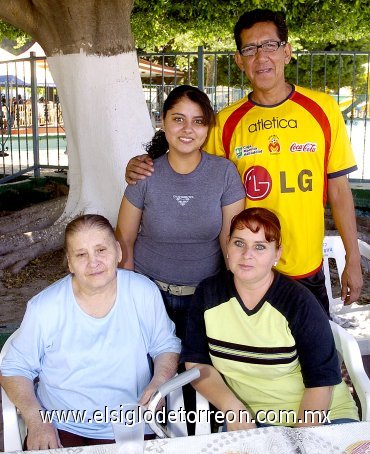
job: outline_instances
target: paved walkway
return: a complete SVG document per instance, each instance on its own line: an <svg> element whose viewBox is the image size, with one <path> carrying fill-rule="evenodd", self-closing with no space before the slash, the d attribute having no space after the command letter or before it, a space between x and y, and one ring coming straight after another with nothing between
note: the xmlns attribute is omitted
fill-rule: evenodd
<svg viewBox="0 0 370 454"><path fill-rule="evenodd" d="M359 345L362 355L370 355L370 304L364 305L360 305L354 304L348 312L340 315L340 317L348 321L351 326L344 326L347 331L355 337Z"/></svg>

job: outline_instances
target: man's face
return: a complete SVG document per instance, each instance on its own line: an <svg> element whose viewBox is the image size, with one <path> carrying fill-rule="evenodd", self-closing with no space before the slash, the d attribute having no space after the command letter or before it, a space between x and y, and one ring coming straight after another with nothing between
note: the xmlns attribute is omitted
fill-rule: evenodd
<svg viewBox="0 0 370 454"><path fill-rule="evenodd" d="M284 69L286 64L288 64L291 58L291 47L288 42L286 45L279 47L275 52L264 52L260 47L255 55L244 57L237 51L235 58L238 67L244 71L252 86L254 92L272 93L280 90L285 83ZM269 41L280 41L277 32L276 26L271 22L259 22L249 29L244 29L241 34L242 49L248 45L259 45Z"/></svg>

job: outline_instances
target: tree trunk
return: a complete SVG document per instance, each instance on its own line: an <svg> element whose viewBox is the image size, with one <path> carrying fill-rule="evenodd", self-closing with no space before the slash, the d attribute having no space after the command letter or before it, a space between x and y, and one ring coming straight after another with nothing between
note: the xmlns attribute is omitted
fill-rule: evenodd
<svg viewBox="0 0 370 454"><path fill-rule="evenodd" d="M50 70L57 87L62 109L67 139L69 165L68 180L70 188L67 204L63 214L54 227L50 227L43 232L28 232L25 237L32 238L32 246L21 234L18 241L12 236L13 254L5 253L6 240L0 243L0 268L24 265L44 251L57 249L61 244L65 224L75 216L84 213L98 213L107 217L114 226L116 222L120 202L125 186L124 173L127 162L133 156L142 152L142 144L150 140L153 132L142 88L137 59L129 23L134 0L111 0L107 2L92 0L10 0L1 2L0 17L28 33L39 42L48 57ZM27 251L26 257L21 263L17 258L19 251L26 247Z"/></svg>
<svg viewBox="0 0 370 454"><path fill-rule="evenodd" d="M70 218L82 213L99 213L104 215L115 225L125 184L124 173L127 162L133 156L143 151L142 144L150 139L153 133L140 80L136 53L131 52L109 57L81 54L59 55L48 58L49 66L58 89L66 131L69 162L68 181L71 189L64 216Z"/></svg>

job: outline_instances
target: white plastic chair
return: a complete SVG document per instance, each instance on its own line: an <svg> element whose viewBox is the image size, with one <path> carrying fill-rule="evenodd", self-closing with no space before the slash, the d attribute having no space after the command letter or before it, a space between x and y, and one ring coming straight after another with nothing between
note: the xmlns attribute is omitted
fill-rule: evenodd
<svg viewBox="0 0 370 454"><path fill-rule="evenodd" d="M174 377L159 387L158 391L153 395L148 405L148 410L155 414L155 410L160 400L166 397L167 411L172 413L173 419L169 418L165 428L154 419L149 425L159 438L178 437L188 436L187 426L185 418L180 418L181 413L181 409L184 409L184 403L182 390L183 386L200 377L200 373L199 369L195 367ZM196 391L196 413L197 411L195 430L195 435L203 435L211 433L211 428L209 418L209 402L200 394Z"/></svg>
<svg viewBox="0 0 370 454"><path fill-rule="evenodd" d="M341 362L343 361L350 377L354 388L361 404L361 419L364 421L370 421L370 380L364 369L361 353L356 339L344 329L333 321L329 321L332 330L337 352ZM181 407L184 408L184 404L181 387L199 377L199 370L194 368L179 375L160 387L157 393L153 396L148 408L154 413L155 409L159 402L163 397L167 396L167 409L178 412ZM197 418L195 435L203 435L211 433L209 418L209 402L197 392L196 395L196 402ZM168 423L166 429L154 421L150 425L152 429L160 438L180 436L188 436L187 427L185 421L179 421Z"/></svg>
<svg viewBox="0 0 370 454"><path fill-rule="evenodd" d="M22 451L22 447L26 434L26 427L23 418L9 398L3 388L1 388L2 406L3 425L4 443L4 452ZM17 335L18 330L16 330L6 341L0 353L0 366L5 355L9 348L11 340Z"/></svg>
<svg viewBox="0 0 370 454"><path fill-rule="evenodd" d="M355 303L349 306L344 306L340 296L335 298L333 295L329 267L329 257L335 260L338 272L340 282L341 282L341 278L345 265L345 254L346 254L342 240L340 236L325 236L323 244L323 255L324 257L323 264L325 276L325 282L329 300L331 314L342 314L357 311L370 310L370 305L359 305ZM361 240L358 240L359 249L362 256L370 260L370 245Z"/></svg>
<svg viewBox="0 0 370 454"><path fill-rule="evenodd" d="M337 351L339 355L343 360L361 404L362 412L362 420L370 421L370 381L365 372L359 348L355 338L334 322L330 321ZM4 443L4 452L22 451L22 444L26 434L26 428L22 417L2 388L2 400ZM200 377L199 369L194 368L173 378L161 386L151 399L148 409L154 413L159 402L162 398L167 396L167 409L177 413L180 407L184 408L182 389L184 385ZM159 438L188 436L186 422L178 419L169 421L165 429L154 420L149 425ZM209 418L209 402L197 392L196 399L197 418L195 435L202 435L211 433ZM0 365L12 339L18 334L16 330L6 341L0 354Z"/></svg>
<svg viewBox="0 0 370 454"><path fill-rule="evenodd" d="M3 421L4 447L4 452L22 451L23 442L27 432L23 417L9 398L3 388L1 388ZM182 389L184 385L198 378L200 374L199 369L195 368L175 377L162 385L157 392L153 395L148 407L153 413L162 397L167 397L167 407L177 413L181 407L184 408ZM186 421L177 420L173 422L169 421L165 428L153 422L150 425L156 434L161 438L187 436L187 430ZM209 402L197 392L197 407L200 411L200 420L196 425L196 435L207 434L211 432L208 419ZM0 353L0 365L9 348L11 340L17 335L18 329L6 341Z"/></svg>
<svg viewBox="0 0 370 454"><path fill-rule="evenodd" d="M361 419L364 421L370 421L370 380L365 371L359 346L355 338L343 328L331 320L330 324L335 342L337 352L339 357L343 360L354 388L361 404L362 415Z"/></svg>

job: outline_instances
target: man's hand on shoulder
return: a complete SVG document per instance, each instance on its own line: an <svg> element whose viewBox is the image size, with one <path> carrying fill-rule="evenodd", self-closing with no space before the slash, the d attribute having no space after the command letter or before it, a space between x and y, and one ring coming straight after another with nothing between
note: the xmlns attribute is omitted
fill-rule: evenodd
<svg viewBox="0 0 370 454"><path fill-rule="evenodd" d="M153 162L151 158L150 158L148 154L145 154L136 156L129 161L126 168L125 177L126 182L133 185L137 183L137 181L142 180L149 176L151 176L154 171Z"/></svg>

